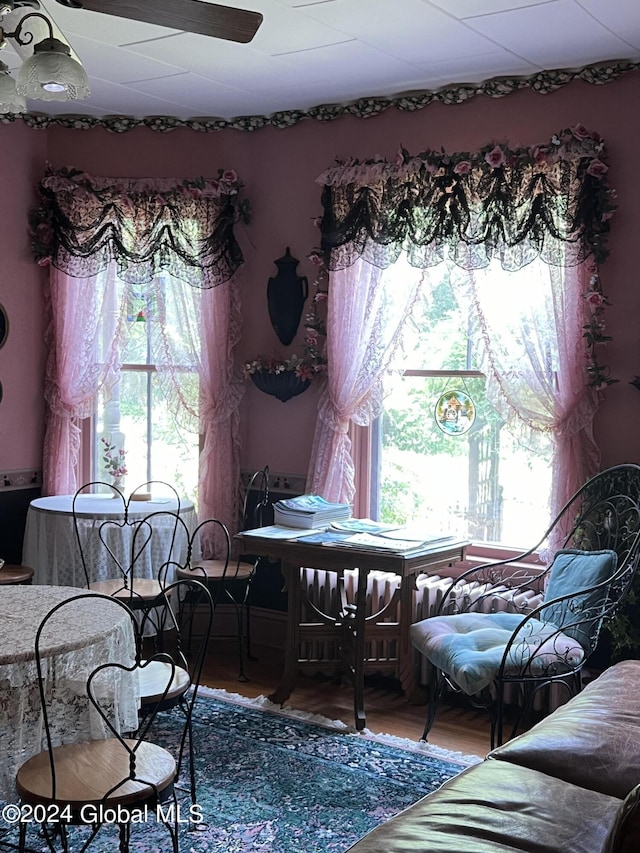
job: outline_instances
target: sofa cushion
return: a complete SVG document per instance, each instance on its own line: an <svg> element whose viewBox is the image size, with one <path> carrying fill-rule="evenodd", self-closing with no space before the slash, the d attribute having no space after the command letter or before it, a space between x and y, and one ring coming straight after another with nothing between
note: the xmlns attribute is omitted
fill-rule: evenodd
<svg viewBox="0 0 640 853"><path fill-rule="evenodd" d="M488 757L534 769L577 785L624 799L640 780L640 661L628 660L611 666L567 703L523 734L492 751Z"/></svg>
<svg viewBox="0 0 640 853"><path fill-rule="evenodd" d="M486 761L465 771L447 782L439 789L378 827L350 848L350 853L460 853L505 853L509 851L527 851L531 853L593 853L602 849L621 806L619 799L571 785L531 770L496 761Z"/></svg>
<svg viewBox="0 0 640 853"><path fill-rule="evenodd" d="M411 642L431 663L451 677L457 686L470 695L476 694L493 682L498 674L507 643L523 621L524 615L504 611L493 613L467 612L462 614L430 617L410 626ZM506 672L522 672L526 667L528 675L544 674L551 667L558 673L580 665L584 657L583 649L577 640L559 632L554 625L532 619L527 621L513 646L506 664Z"/></svg>
<svg viewBox="0 0 640 853"><path fill-rule="evenodd" d="M603 853L637 853L640 849L640 783L630 793L625 799L605 843Z"/></svg>

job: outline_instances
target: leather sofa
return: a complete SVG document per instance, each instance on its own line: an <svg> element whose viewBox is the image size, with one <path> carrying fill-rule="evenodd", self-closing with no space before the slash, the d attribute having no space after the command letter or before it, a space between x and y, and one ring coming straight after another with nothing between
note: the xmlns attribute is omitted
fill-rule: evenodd
<svg viewBox="0 0 640 853"><path fill-rule="evenodd" d="M574 697L529 730L489 753L484 762L471 766L438 789L366 835L349 849L349 853L503 853L510 850L534 853L636 853L640 850L640 661L623 661L608 668Z"/></svg>

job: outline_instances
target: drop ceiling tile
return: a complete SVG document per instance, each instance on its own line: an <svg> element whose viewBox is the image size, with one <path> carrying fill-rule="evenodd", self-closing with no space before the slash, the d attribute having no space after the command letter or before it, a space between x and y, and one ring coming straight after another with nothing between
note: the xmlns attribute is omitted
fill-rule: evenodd
<svg viewBox="0 0 640 853"><path fill-rule="evenodd" d="M367 88L369 94L375 94L380 84L386 85L416 76L416 69L411 65L359 42L340 45L334 45L293 55L284 55L279 58L291 65L292 73L308 82L315 80L328 82L327 91L335 90L342 80L347 79L352 83Z"/></svg>
<svg viewBox="0 0 640 853"><path fill-rule="evenodd" d="M435 63L425 63L423 69L432 80L438 78L441 82L437 85L449 85L455 82L479 83L494 77L513 76L530 76L540 71L540 67L512 55L496 51L482 56L453 57L449 60Z"/></svg>
<svg viewBox="0 0 640 853"><path fill-rule="evenodd" d="M80 58L88 75L110 80L116 83L160 77L184 73L189 70L188 67L175 65L148 56L140 52L123 48L116 50L113 46L79 36L75 36L73 40L73 47Z"/></svg>
<svg viewBox="0 0 640 853"><path fill-rule="evenodd" d="M402 14L389 14L389 0L367 0L366 16L362 14L362 0L337 0L336 4L308 7L308 14L320 21L327 23L331 21L338 28L367 44L406 61L421 65L427 60L447 59L452 55L482 54L494 49L494 45L483 36L439 10L420 0L401 0Z"/></svg>
<svg viewBox="0 0 640 853"><path fill-rule="evenodd" d="M423 0L439 8L457 18L462 19L508 11L514 9L537 6L553 3L557 0ZM606 3L612 0L605 0Z"/></svg>
<svg viewBox="0 0 640 853"><path fill-rule="evenodd" d="M332 23L321 23L308 16L308 8L285 8L279 3L257 3L247 0L245 8L262 12L265 18L250 44L252 49L268 55L275 55L283 51L304 50L341 42L350 37Z"/></svg>
<svg viewBox="0 0 640 853"><path fill-rule="evenodd" d="M180 106L180 101L173 102L169 99L150 95L144 98L144 110L141 109L141 98L140 93L128 87L98 78L94 78L90 80L91 94L88 100L74 102L66 102L65 113L82 113L85 106L98 107L103 115L128 115L136 117L141 117L145 115L175 115ZM38 105L39 110L41 102L32 102Z"/></svg>
<svg viewBox="0 0 640 853"><path fill-rule="evenodd" d="M279 59L267 56L246 45L240 45L225 41L205 39L193 34L182 33L166 40L141 44L135 47L137 54L178 67L182 63L189 66L186 70L226 85L253 91L273 91L274 85L278 86L281 79L286 80L290 75L290 67Z"/></svg>
<svg viewBox="0 0 640 853"><path fill-rule="evenodd" d="M191 74L130 84L131 90L158 97L166 97L166 99L182 106L181 115L186 116L217 116L229 118L245 114L264 113L269 107L268 102L260 96L232 89Z"/></svg>
<svg viewBox="0 0 640 853"><path fill-rule="evenodd" d="M122 18L107 14L99 13L84 9L75 9L62 6L52 0L40 0L47 13L69 37L76 35L96 39L114 46L136 41L164 37L178 31L134 20Z"/></svg>
<svg viewBox="0 0 640 853"><path fill-rule="evenodd" d="M310 6L325 5L335 4L339 0L275 0L281 5L290 8L302 8Z"/></svg>
<svg viewBox="0 0 640 853"><path fill-rule="evenodd" d="M636 0L617 0L604 3L600 0L581 0L581 4L590 15L626 42L640 49L640 3Z"/></svg>
<svg viewBox="0 0 640 853"><path fill-rule="evenodd" d="M605 29L572 0L556 0L556 2L539 7L525 8L473 19L468 23L480 32L526 60L545 68L568 67L596 62L601 60L628 57L632 50L622 40ZM545 14L540 14L540 8L544 9Z"/></svg>

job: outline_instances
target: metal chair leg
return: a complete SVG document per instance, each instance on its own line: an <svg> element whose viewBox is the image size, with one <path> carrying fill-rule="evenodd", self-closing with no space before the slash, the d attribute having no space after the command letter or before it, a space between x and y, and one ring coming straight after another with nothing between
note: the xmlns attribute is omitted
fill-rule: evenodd
<svg viewBox="0 0 640 853"><path fill-rule="evenodd" d="M443 674L434 667L430 681L427 718L421 740L426 742L430 731L433 725L439 705L443 695L446 684Z"/></svg>

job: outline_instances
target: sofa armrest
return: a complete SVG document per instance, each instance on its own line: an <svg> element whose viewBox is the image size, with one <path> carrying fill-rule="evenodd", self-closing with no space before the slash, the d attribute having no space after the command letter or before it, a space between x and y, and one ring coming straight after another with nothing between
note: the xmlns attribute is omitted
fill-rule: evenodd
<svg viewBox="0 0 640 853"><path fill-rule="evenodd" d="M640 783L627 796L619 810L603 849L603 853L636 853L640 848Z"/></svg>
<svg viewBox="0 0 640 853"><path fill-rule="evenodd" d="M504 761L541 772L579 786L624 800L640 779L640 661L622 661L610 667L576 696L526 732L489 753L488 759Z"/></svg>
<svg viewBox="0 0 640 853"><path fill-rule="evenodd" d="M571 785L538 772L499 761L484 761L449 780L437 790L373 830L349 849L349 853L436 853L524 853L534 851L553 853L593 853L601 851L615 821L621 804L619 799Z"/></svg>

